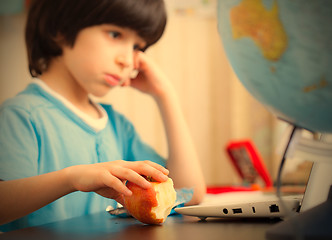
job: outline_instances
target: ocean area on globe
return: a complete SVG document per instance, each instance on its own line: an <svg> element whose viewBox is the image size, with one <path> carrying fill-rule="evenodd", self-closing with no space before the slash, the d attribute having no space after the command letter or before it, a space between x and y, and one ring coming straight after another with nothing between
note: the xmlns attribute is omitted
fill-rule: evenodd
<svg viewBox="0 0 332 240"><path fill-rule="evenodd" d="M332 29L332 0L317 0L313 1L299 0L286 1L282 0L218 0L218 28L225 51L234 71L241 82L252 95L278 117L298 127L307 129L314 132L332 133Z"/></svg>

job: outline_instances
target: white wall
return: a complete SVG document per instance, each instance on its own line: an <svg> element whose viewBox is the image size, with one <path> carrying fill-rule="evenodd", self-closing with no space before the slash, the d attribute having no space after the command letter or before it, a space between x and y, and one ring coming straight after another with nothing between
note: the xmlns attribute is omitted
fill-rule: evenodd
<svg viewBox="0 0 332 240"><path fill-rule="evenodd" d="M0 16L0 102L4 101L6 98L14 96L17 92L25 87L29 80L29 75L28 71L26 54L24 42L24 37L23 33L24 29L25 14L16 14L18 15L4 16Z"/></svg>

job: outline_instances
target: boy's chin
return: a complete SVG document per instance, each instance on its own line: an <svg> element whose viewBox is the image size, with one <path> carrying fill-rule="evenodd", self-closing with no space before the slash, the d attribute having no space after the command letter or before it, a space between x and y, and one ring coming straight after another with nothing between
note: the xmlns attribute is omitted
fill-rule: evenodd
<svg viewBox="0 0 332 240"><path fill-rule="evenodd" d="M110 92L110 91L116 87L117 86L112 86L106 85L103 89L99 89L96 91L89 93L90 96L97 98L103 98L107 96Z"/></svg>

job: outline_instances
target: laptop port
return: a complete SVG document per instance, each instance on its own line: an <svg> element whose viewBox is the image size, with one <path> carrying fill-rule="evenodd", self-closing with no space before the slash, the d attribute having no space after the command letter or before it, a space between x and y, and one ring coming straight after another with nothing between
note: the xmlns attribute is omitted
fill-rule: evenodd
<svg viewBox="0 0 332 240"><path fill-rule="evenodd" d="M228 214L228 210L225 208L224 207L223 212L224 214Z"/></svg>
<svg viewBox="0 0 332 240"><path fill-rule="evenodd" d="M279 208L278 205L274 204L272 205L270 205L269 208L271 213L279 212Z"/></svg>
<svg viewBox="0 0 332 240"><path fill-rule="evenodd" d="M234 208L236 209L232 209L234 215L235 214L242 213L242 209L240 208Z"/></svg>

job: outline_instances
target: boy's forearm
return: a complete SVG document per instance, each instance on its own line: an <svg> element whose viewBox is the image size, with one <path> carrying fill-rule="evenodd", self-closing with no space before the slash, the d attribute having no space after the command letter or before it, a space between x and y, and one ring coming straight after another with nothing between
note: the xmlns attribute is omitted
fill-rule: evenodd
<svg viewBox="0 0 332 240"><path fill-rule="evenodd" d="M169 154L169 158L167 166L170 171L170 177L172 177L177 188L188 187L194 187L194 194L193 198L188 204L196 204L200 202L204 196L206 189L205 183L196 151L187 125L178 100L174 90L169 91L166 91L156 99L158 105L164 122L168 142Z"/></svg>
<svg viewBox="0 0 332 240"><path fill-rule="evenodd" d="M0 225L7 223L24 216L44 206L69 193L75 191L68 183L68 179L64 170L58 171L28 178L6 181L0 181L0 191L1 195L0 202Z"/></svg>

